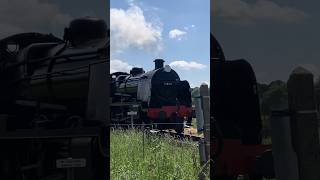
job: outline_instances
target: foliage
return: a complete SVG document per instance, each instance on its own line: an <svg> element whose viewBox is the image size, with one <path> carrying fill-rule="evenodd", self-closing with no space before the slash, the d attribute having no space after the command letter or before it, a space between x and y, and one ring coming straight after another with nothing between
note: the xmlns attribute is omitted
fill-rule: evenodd
<svg viewBox="0 0 320 180"><path fill-rule="evenodd" d="M268 116L270 115L272 110L280 109L284 109L288 108L288 97L286 83L282 81L279 80L271 82L269 85L263 84L259 84L258 86L259 94L260 98L261 110L263 116Z"/></svg>
<svg viewBox="0 0 320 180"><path fill-rule="evenodd" d="M288 108L288 96L286 84L285 82L279 80L275 80L277 81L274 81L269 84L258 84L258 89L259 93L261 110L262 124L262 133L264 140L264 144L269 144L271 143L270 134L270 125L268 120L271 115L271 111L274 110L283 110Z"/></svg>

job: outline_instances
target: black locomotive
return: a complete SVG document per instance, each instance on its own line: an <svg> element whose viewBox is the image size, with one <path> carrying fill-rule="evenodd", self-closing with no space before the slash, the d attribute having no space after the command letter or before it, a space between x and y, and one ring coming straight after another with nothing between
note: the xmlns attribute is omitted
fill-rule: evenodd
<svg viewBox="0 0 320 180"><path fill-rule="evenodd" d="M261 144L261 134L262 123L260 113L259 99L256 78L253 69L249 63L245 59L230 60L226 60L221 47L215 38L211 35L211 45L212 50L211 54L212 58L211 63L211 68L212 76L211 80L214 88L211 89L213 97L212 100L211 112L219 125L222 132L225 138L241 138L244 144Z"/></svg>
<svg viewBox="0 0 320 180"><path fill-rule="evenodd" d="M211 61L210 65L211 71L211 83L213 88L211 88L211 115L214 120L210 127L212 132L211 141L212 156L215 162L211 164L211 173L215 180L237 179L238 175L247 175L249 179L258 180L265 178L274 178L271 145L262 144L262 135L261 137L262 122L260 112L258 91L256 77L253 69L249 62L244 59L230 60L226 60L221 47L216 39L211 34Z"/></svg>
<svg viewBox="0 0 320 180"><path fill-rule="evenodd" d="M137 124L144 123L148 124L153 123L160 129L174 129L179 133L183 132L184 126L184 119L186 118L190 120L192 116L190 84L186 81L181 81L179 75L168 65L164 66L164 60L160 59L155 59L155 69L145 73L143 69L135 67L130 71L130 74L122 72L117 72L112 74L112 93L111 116L113 123L127 124L131 122ZM135 117L129 118L134 115Z"/></svg>
<svg viewBox="0 0 320 180"><path fill-rule="evenodd" d="M108 126L109 69L107 53L109 46L109 31L105 22L96 18L86 17L73 20L65 30L63 40L50 34L32 33L16 34L0 40L0 140L1 144L0 155L0 179L18 180L23 179L29 180L46 179L80 179L106 179L108 158L107 143Z"/></svg>

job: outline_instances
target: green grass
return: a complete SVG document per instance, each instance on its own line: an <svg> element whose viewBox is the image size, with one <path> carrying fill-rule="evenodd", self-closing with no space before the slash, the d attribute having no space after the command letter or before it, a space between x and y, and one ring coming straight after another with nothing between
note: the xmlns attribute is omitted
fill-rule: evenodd
<svg viewBox="0 0 320 180"><path fill-rule="evenodd" d="M138 130L112 130L111 133L111 180L154 180L158 179L163 180L174 180L187 179L194 180L198 179L198 175L201 170L199 159L199 153L197 144L190 141L185 141L181 142L167 136L161 137L153 135L149 135L149 136Z"/></svg>

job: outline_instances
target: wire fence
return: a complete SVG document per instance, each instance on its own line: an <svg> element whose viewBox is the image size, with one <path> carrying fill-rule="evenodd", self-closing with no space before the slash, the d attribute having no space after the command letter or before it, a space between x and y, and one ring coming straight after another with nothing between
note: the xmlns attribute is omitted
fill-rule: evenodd
<svg viewBox="0 0 320 180"><path fill-rule="evenodd" d="M202 166L200 165L199 146L198 142L192 141L188 139L177 139L167 134L162 134L152 133L147 126L154 125L154 124L133 124L140 128L111 128L111 149L110 153L111 159L111 179L199 179L200 174L204 178L209 179L209 162ZM168 124L166 123L158 123L161 124Z"/></svg>
<svg viewBox="0 0 320 180"><path fill-rule="evenodd" d="M174 123L172 122L167 123L161 122L162 123L157 122L147 123L135 123L131 122L133 123L112 123L111 122L110 127L118 128L125 127L132 127L147 128L151 128L155 129L159 126L163 126L163 127L167 126L168 127L178 125L182 125L187 128L192 126L192 125L187 123L187 122L176 123L175 121ZM170 129L169 127L168 129Z"/></svg>
<svg viewBox="0 0 320 180"><path fill-rule="evenodd" d="M123 126L123 127L127 126L130 127L128 126L144 127L152 126L163 125L187 125L184 123L150 123L146 124L142 123L144 124L138 123L128 123L130 124L126 123L114 123L109 125L112 127L119 127Z"/></svg>

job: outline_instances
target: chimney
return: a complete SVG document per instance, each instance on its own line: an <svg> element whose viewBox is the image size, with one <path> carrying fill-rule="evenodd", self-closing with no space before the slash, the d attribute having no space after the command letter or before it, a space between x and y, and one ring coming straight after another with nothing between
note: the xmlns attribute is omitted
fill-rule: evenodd
<svg viewBox="0 0 320 180"><path fill-rule="evenodd" d="M165 61L162 59L156 59L154 60L155 64L155 70L161 68L163 68L164 64Z"/></svg>

